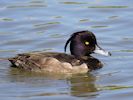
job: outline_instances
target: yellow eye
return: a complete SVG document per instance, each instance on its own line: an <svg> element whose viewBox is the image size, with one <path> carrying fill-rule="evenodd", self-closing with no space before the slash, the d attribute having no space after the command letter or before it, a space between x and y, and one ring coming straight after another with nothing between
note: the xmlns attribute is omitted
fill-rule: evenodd
<svg viewBox="0 0 133 100"><path fill-rule="evenodd" d="M85 41L85 45L89 45L89 42L87 41Z"/></svg>

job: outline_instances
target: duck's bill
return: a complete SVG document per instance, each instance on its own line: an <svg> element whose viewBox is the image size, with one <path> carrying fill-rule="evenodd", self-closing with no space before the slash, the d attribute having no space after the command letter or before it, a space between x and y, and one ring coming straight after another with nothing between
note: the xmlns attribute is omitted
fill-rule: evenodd
<svg viewBox="0 0 133 100"><path fill-rule="evenodd" d="M106 51L98 46L97 45L94 51L94 53L99 54L106 56L111 56L111 53Z"/></svg>

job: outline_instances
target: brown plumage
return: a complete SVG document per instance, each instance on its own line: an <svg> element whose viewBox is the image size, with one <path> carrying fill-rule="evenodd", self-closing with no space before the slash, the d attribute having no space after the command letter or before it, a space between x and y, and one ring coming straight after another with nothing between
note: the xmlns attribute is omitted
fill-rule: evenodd
<svg viewBox="0 0 133 100"><path fill-rule="evenodd" d="M32 52L34 53L20 54L17 56L13 58L9 58L9 60L12 64L12 67L16 67L22 69L30 71L41 72L45 72L62 73L83 73L87 72L91 70L98 69L102 67L102 63L97 59L93 57L86 57L81 59L83 60L76 59L73 55L69 55L64 53L60 53L46 52Z"/></svg>

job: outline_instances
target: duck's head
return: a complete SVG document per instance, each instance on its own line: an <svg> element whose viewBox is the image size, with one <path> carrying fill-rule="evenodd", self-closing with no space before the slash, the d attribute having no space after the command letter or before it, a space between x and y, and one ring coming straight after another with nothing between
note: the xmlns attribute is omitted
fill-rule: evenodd
<svg viewBox="0 0 133 100"><path fill-rule="evenodd" d="M87 56L93 53L96 53L101 54L107 56L111 56L111 53L106 51L99 46L96 39L95 35L91 32L86 30L87 31L80 31L72 34L71 36L67 41L64 48L64 49L66 53L66 49L69 42L70 42L70 51L73 56L74 54L74 56L79 58L83 56Z"/></svg>

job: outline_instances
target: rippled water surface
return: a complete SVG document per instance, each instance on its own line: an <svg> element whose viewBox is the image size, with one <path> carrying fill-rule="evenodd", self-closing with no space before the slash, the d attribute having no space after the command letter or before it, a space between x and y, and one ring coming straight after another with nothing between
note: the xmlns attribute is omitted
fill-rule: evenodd
<svg viewBox="0 0 133 100"><path fill-rule="evenodd" d="M89 100L87 99L94 100L133 100L133 35L133 0L1 0L0 3L0 58L5 58L12 57L19 53L29 52L34 51L54 51L63 52L64 43L69 37L72 33L81 30L89 30L95 33L97 37L99 44L105 49L112 52L112 57L106 57L97 55L93 55L104 62L104 67L101 69L87 74L67 76L61 75L45 75L34 73L24 72L11 68L10 69L10 64L8 61L0 60L0 96L1 100L53 100Z"/></svg>

